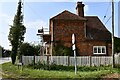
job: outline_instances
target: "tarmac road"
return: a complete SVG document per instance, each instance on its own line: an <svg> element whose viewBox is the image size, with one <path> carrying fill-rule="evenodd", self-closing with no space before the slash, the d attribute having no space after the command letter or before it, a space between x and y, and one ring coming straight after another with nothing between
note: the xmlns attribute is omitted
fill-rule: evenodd
<svg viewBox="0 0 120 80"><path fill-rule="evenodd" d="M11 60L11 58L10 57L6 57L4 58L0 58L0 64L7 63L5 62L10 62Z"/></svg>

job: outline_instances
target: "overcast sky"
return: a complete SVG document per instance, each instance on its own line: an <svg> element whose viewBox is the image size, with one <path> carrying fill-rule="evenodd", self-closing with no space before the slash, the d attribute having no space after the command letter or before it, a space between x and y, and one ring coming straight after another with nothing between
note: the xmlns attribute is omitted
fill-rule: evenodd
<svg viewBox="0 0 120 80"><path fill-rule="evenodd" d="M71 1L72 0L63 0L61 1L57 0L60 2L55 2L55 0L51 0L51 2L47 0L44 1L44 2L37 0L31 0L31 2L24 2L23 10L24 18L24 25L26 26L27 30L26 34L25 35L25 42L34 43L38 43L40 39L39 38L36 34L37 34L37 30L43 27L45 28L49 28L49 19L54 16L60 13L65 10L67 10L71 12L76 14L76 9L75 11L76 4L75 0ZM9 1L9 2L4 0L4 1L1 0L0 5L0 45L6 49L10 49L10 44L8 40L9 28L11 27L8 25L12 25L12 22L16 13L18 2L16 1ZM86 1L82 2L85 4L85 16L98 16L103 23L110 32L111 30L111 3L107 1L108 2L90 2L90 0L88 2ZM115 2L115 36L118 36L118 2ZM104 20L104 16L106 15L106 17ZM107 23L107 21L110 17L110 19Z"/></svg>

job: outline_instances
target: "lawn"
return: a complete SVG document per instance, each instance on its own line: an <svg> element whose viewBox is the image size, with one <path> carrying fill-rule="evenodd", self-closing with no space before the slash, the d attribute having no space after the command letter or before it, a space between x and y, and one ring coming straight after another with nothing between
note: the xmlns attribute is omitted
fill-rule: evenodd
<svg viewBox="0 0 120 80"><path fill-rule="evenodd" d="M22 71L22 69L18 69L18 66L14 65L13 65L9 62L10 63L6 63L2 64L2 72L0 72L1 75L2 73L3 78L74 78L72 79L77 78L84 78L82 79L87 78L101 78L101 76L103 76L107 74L113 73L117 73L120 72L120 70L116 69L118 68L110 70L105 70L91 71L77 71L77 75L74 74L74 71L66 71L52 70L45 70L35 69L29 68L24 66L23 69Z"/></svg>

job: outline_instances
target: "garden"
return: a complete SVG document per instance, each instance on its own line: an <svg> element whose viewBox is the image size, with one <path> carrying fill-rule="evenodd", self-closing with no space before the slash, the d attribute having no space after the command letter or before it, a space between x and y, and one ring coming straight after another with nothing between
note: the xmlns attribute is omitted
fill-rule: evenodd
<svg viewBox="0 0 120 80"><path fill-rule="evenodd" d="M75 78L79 79L77 78L84 79L100 79L109 74L120 74L120 66L115 66L117 67L113 69L111 66L105 66L97 67L93 67L81 66L77 67L77 73L75 76L74 68L73 66L69 66L55 65L56 64L49 65L49 66L42 63L33 64L26 66L22 66L18 67L18 65L14 64L16 65L12 65L12 63L10 62L8 63L6 63L2 64L2 71L0 73L1 74L3 78L16 78L14 79L22 78L27 79L31 78L35 79L37 78L41 79L45 78L50 79L52 78L57 79L55 78L60 79L77 79ZM114 77L117 78L119 77Z"/></svg>

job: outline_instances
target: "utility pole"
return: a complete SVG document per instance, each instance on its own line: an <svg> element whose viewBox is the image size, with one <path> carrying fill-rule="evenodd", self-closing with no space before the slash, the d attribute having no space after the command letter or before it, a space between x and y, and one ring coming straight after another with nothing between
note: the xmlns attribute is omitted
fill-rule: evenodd
<svg viewBox="0 0 120 80"><path fill-rule="evenodd" d="M112 68L116 67L115 66L115 62L114 59L115 61L114 56L114 0L112 0Z"/></svg>

